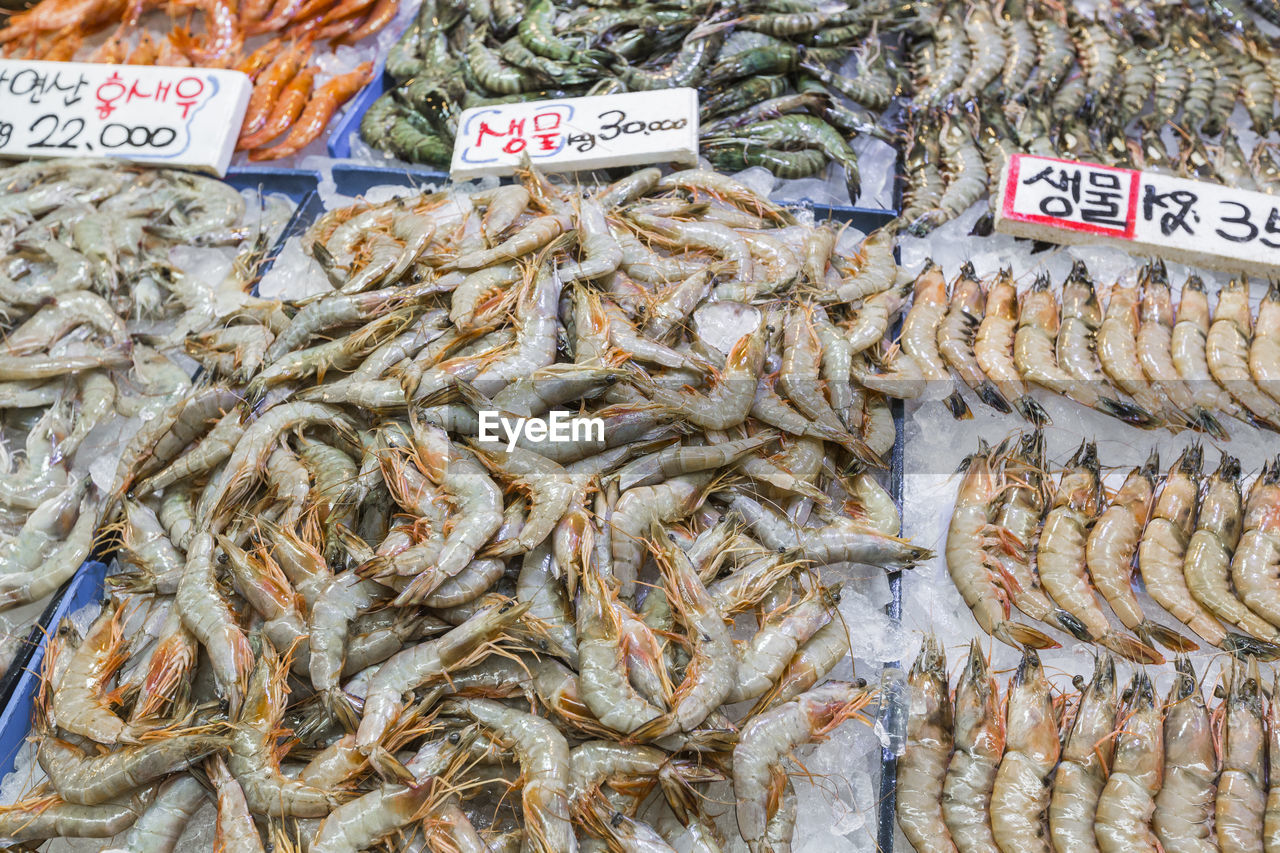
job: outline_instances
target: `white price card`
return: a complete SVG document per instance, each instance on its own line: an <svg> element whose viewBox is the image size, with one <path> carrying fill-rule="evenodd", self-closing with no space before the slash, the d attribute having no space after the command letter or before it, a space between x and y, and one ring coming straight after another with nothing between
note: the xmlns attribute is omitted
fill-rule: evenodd
<svg viewBox="0 0 1280 853"><path fill-rule="evenodd" d="M525 157L544 171L561 172L661 163L696 164L698 149L698 97L695 89L675 89L506 104L468 109L460 117L450 172L455 181L482 176L512 174Z"/></svg>
<svg viewBox="0 0 1280 853"><path fill-rule="evenodd" d="M250 78L239 71L212 69L70 63L0 59L0 157L15 158L48 157L105 157L161 165L197 168L223 176L228 168L251 91Z"/></svg>
<svg viewBox="0 0 1280 853"><path fill-rule="evenodd" d="M1272 275L1280 274L1280 197L1154 173L1024 154L1012 155L1003 172L994 228L1001 233L1061 243L1109 243L1139 254L1157 254L1168 259L1199 266Z"/></svg>

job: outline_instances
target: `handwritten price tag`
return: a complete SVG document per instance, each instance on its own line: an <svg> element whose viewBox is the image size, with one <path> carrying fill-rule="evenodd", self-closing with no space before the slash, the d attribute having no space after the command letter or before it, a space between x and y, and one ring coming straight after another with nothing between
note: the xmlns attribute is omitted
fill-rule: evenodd
<svg viewBox="0 0 1280 853"><path fill-rule="evenodd" d="M698 104L696 89L681 89L529 102L468 109L461 115L450 173L456 181L487 175L510 175L526 155L544 171L572 171L667 162L694 164L697 158Z"/></svg>
<svg viewBox="0 0 1280 853"><path fill-rule="evenodd" d="M1003 176L994 227L1001 233L1061 243L1104 242L1114 244L1138 254L1159 254L1165 258L1205 267L1273 275L1280 271L1280 197L1155 173L1021 154L1011 157Z"/></svg>
<svg viewBox="0 0 1280 853"><path fill-rule="evenodd" d="M223 70L12 60L0 60L0 157L16 158L77 156L118 158L138 162L194 167L223 176L228 168L251 89L250 79L242 72Z"/></svg>

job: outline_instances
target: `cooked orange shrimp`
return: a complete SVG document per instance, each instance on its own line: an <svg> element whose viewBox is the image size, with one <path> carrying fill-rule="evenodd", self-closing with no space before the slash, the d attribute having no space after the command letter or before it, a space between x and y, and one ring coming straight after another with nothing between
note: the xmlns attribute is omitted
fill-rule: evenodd
<svg viewBox="0 0 1280 853"><path fill-rule="evenodd" d="M942 795L942 807L945 824L959 853L991 853L996 850L989 813L992 792L1005 743L1004 717L1000 712L1000 699L995 681L976 640L970 643L968 662L956 688L954 719L954 752L947 768Z"/></svg>
<svg viewBox="0 0 1280 853"><path fill-rule="evenodd" d="M1154 799L1162 784L1164 734L1162 714L1155 700L1154 689L1145 672L1138 672L1126 690L1123 721L1115 736L1114 762L1098 802L1095 832L1099 849L1104 853L1128 853L1145 850L1155 853L1159 844L1149 825L1155 808Z"/></svg>
<svg viewBox="0 0 1280 853"><path fill-rule="evenodd" d="M1213 840L1212 820L1214 812L1215 785L1218 777L1218 761L1210 717L1191 663L1180 655L1175 662L1176 676L1165 705L1163 783L1155 799L1153 826L1157 837L1166 853L1212 853L1218 849Z"/></svg>
<svg viewBox="0 0 1280 853"><path fill-rule="evenodd" d="M319 88L312 97L288 136L281 144L268 149L260 148L250 151L249 159L254 161L274 159L293 155L319 137L338 108L359 91L371 77L374 63L365 62L352 71L334 78Z"/></svg>
<svg viewBox="0 0 1280 853"><path fill-rule="evenodd" d="M1157 643L1175 651L1183 652L1196 650L1199 646L1174 631L1147 618L1142 610L1132 586L1133 564L1141 536L1151 510L1156 480L1159 476L1159 457L1154 450L1145 465L1131 471L1108 507L1097 520L1090 532L1086 547L1086 564L1090 578L1121 622L1149 645Z"/></svg>
<svg viewBox="0 0 1280 853"><path fill-rule="evenodd" d="M309 66L296 73L288 83L273 104L270 114L258 131L240 138L236 146L241 150L249 150L260 147L280 136L298 120L311 96L315 75L319 72L315 66Z"/></svg>
<svg viewBox="0 0 1280 853"><path fill-rule="evenodd" d="M276 57L260 76L256 76L240 134L240 143L263 128L275 108L276 102L287 84L299 73L310 52L310 46L304 43L293 47Z"/></svg>
<svg viewBox="0 0 1280 853"><path fill-rule="evenodd" d="M1096 642L1131 660L1147 663L1163 663L1163 656L1134 638L1119 632L1111 627L1089 580L1086 569L1086 544L1088 528L1098 513L1102 493L1095 444L1083 444L1062 476L1050 510L1046 517L1037 552L1037 562L1040 578L1047 592L1063 609L1072 614L1083 624Z"/></svg>
<svg viewBox="0 0 1280 853"><path fill-rule="evenodd" d="M1011 681L1007 699L1006 748L996 776L991 803L992 830L997 845L1002 853L1046 853L1050 850L1045 823L1046 813L1050 803L1050 781L1060 753L1057 718L1048 681L1045 677L1039 658L1033 650L1027 649Z"/></svg>
<svg viewBox="0 0 1280 853"><path fill-rule="evenodd" d="M996 504L994 498L1004 486L994 469L999 461L984 443L978 452L969 456L949 526L945 552L948 571L978 623L988 634L1014 647L1052 648L1059 644L1035 628L1008 619L1008 597L999 580L1001 568L990 550L999 544L998 531L992 523L992 514Z"/></svg>
<svg viewBox="0 0 1280 853"><path fill-rule="evenodd" d="M1262 705L1262 691L1256 659L1250 658L1247 664L1235 661L1224 675L1224 720L1221 744L1222 766L1215 802L1215 824L1219 846L1225 851L1259 851L1263 849L1263 822L1266 800L1266 741Z"/></svg>
<svg viewBox="0 0 1280 853"><path fill-rule="evenodd" d="M988 287L985 306L974 347L974 354L980 368L1001 394L1025 419L1038 426L1049 423L1048 415L1037 401L1030 396L1016 365L1014 357L1018 309L1018 298L1011 271L1007 268L1000 271Z"/></svg>
<svg viewBox="0 0 1280 853"><path fill-rule="evenodd" d="M1094 824L1100 796L1103 792L1113 748L1112 733L1115 728L1118 702L1114 658L1104 654L1095 661L1094 676L1086 687L1080 677L1075 677L1076 685L1082 692L1077 708L1075 721L1062 749L1061 760L1054 776L1049 811L1050 836L1055 853L1068 853L1099 849L1094 836Z"/></svg>
<svg viewBox="0 0 1280 853"><path fill-rule="evenodd" d="M897 765L897 817L899 826L917 853L956 851L943 816L942 806L943 784L952 751L952 708L948 693L946 667L944 652L934 636L928 635L908 677L910 696L906 750Z"/></svg>

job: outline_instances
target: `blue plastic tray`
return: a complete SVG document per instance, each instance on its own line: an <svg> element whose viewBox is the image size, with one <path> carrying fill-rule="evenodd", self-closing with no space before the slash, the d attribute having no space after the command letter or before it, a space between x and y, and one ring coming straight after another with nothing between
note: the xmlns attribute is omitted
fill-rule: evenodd
<svg viewBox="0 0 1280 853"><path fill-rule="evenodd" d="M382 166L358 164L335 164L332 169L332 176L337 192L342 195L353 197L365 194L371 187L392 185L419 186L428 183L438 184L449 180L447 173L394 165Z"/></svg>
<svg viewBox="0 0 1280 853"><path fill-rule="evenodd" d="M0 777L13 772L16 757L32 726L35 700L39 688L41 671L48 643L64 617L87 604L103 600L107 565L101 561L91 560L83 564L61 592L57 593L37 624L11 669L17 677L0 713Z"/></svg>
<svg viewBox="0 0 1280 853"><path fill-rule="evenodd" d="M301 232L319 214L320 204L317 189L320 179L319 173L309 170L248 166L235 168L229 171L224 180L238 190L250 189L269 194L283 194L295 202L297 207L270 251L261 269L262 274L269 270L288 238Z"/></svg>

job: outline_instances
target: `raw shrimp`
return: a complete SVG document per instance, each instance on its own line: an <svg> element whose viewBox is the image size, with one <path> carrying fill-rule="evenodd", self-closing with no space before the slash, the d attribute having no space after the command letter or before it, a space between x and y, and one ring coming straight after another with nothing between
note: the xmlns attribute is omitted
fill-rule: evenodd
<svg viewBox="0 0 1280 853"><path fill-rule="evenodd" d="M1089 527L1098 513L1101 499L1101 488L1095 444L1090 443L1081 446L1063 474L1044 525L1037 552L1037 562L1040 578L1050 596L1084 625L1096 642L1131 660L1147 663L1163 663L1162 655L1135 639L1111 628L1086 572L1086 544Z"/></svg>
<svg viewBox="0 0 1280 853"><path fill-rule="evenodd" d="M985 305L974 345L974 354L980 368L1004 399L1010 403L1025 419L1038 426L1049 423L1048 415L1040 404L1029 395L1015 362L1014 351L1018 309L1017 294L1009 268L1000 271L988 287Z"/></svg>
<svg viewBox="0 0 1280 853"><path fill-rule="evenodd" d="M1045 820L1050 801L1050 781L1060 753L1057 718L1048 683L1036 652L1027 649L1011 681L1007 701L1006 746L994 784L991 802L991 816L993 835L1001 853L1048 853L1049 849Z"/></svg>
<svg viewBox="0 0 1280 853"><path fill-rule="evenodd" d="M906 750L899 760L897 770L897 819L903 833L918 853L956 850L943 816L942 799L946 769L952 753L952 708L947 689L945 658L937 639L930 635L926 637L920 654L911 669L908 679L910 695Z"/></svg>
<svg viewBox="0 0 1280 853"><path fill-rule="evenodd" d="M1201 499L1195 531L1189 541L1184 562L1184 572L1188 589L1204 607L1228 624L1233 624L1256 637L1274 642L1280 639L1280 632L1251 611L1231 590L1230 569L1233 553L1239 541L1244 521L1239 479L1240 463L1233 457L1223 453L1218 469L1209 479Z"/></svg>
<svg viewBox="0 0 1280 853"><path fill-rule="evenodd" d="M1144 614L1132 586L1133 565L1141 536L1151 512L1156 481L1160 475L1158 455L1154 450L1146 463L1130 472L1108 506L1097 519L1089 533L1086 548L1086 565L1090 579L1121 622L1150 646L1156 643L1178 652L1192 652L1199 647L1176 632L1150 619Z"/></svg>
<svg viewBox="0 0 1280 853"><path fill-rule="evenodd" d="M1197 405L1206 411L1241 416L1243 409L1224 388L1220 387L1211 374L1207 358L1207 338L1210 327L1210 314L1206 291L1202 280L1198 276L1190 275L1181 290L1176 319L1171 336L1171 357L1178 375L1190 390Z"/></svg>
<svg viewBox="0 0 1280 853"><path fill-rule="evenodd" d="M1060 326L1058 306L1049 288L1050 282L1047 274L1038 276L1032 288L1023 295L1014 343L1014 360L1019 374L1025 379L1068 397L1079 403L1138 426L1150 425L1151 415L1139 407L1104 395L1093 381L1081 381L1060 366L1060 358L1055 355L1055 342L1059 338Z"/></svg>
<svg viewBox="0 0 1280 853"><path fill-rule="evenodd" d="M1136 353L1144 374L1154 391L1168 399L1172 406L1189 417L1196 428L1205 430L1220 438L1227 438L1226 433L1214 412L1206 408L1197 398L1188 382L1180 375L1173 358L1174 312L1167 272L1162 261L1157 260L1145 265L1140 274L1141 300L1139 311L1139 325L1136 340ZM1191 329L1184 327L1181 337L1185 345L1189 334L1194 337Z"/></svg>
<svg viewBox="0 0 1280 853"><path fill-rule="evenodd" d="M1167 853L1209 853L1218 849L1213 841L1212 820L1214 812L1215 787L1218 776L1218 761L1211 721L1192 666L1187 658L1180 656L1175 661L1176 676L1165 705L1163 783L1156 797L1152 823L1158 840Z"/></svg>
<svg viewBox="0 0 1280 853"><path fill-rule="evenodd" d="M903 349L921 368L927 380L939 383L944 392L953 385L953 380L939 351L939 330L947 313L947 284L941 268L930 261L915 281L913 305L904 320L900 342ZM973 417L958 391L952 389L943 402L956 419Z"/></svg>
<svg viewBox="0 0 1280 853"><path fill-rule="evenodd" d="M1050 837L1055 853L1073 853L1078 850L1098 850L1098 843L1095 839L1095 817L1111 764L1114 743L1111 736L1116 724L1118 701L1114 658L1103 653L1095 661L1093 679L1087 684L1077 675L1076 685L1082 692L1076 711L1076 718L1063 746L1061 760L1054 776L1048 816Z"/></svg>
<svg viewBox="0 0 1280 853"><path fill-rule="evenodd" d="M863 719L861 712L874 695L861 683L831 682L803 694L755 717L744 727L737 745L733 751L733 784L737 805L737 823L751 853L762 853L786 842L789 832L781 839L769 839L774 821L778 817L787 777L781 769L781 763L789 752L800 745L819 740L848 719Z"/></svg>
<svg viewBox="0 0 1280 853"><path fill-rule="evenodd" d="M997 530L992 523L993 499L1002 485L994 468L999 461L985 446L969 457L948 530L945 554L949 573L980 626L991 636L1017 648L1028 645L1040 648L1054 648L1057 643L1036 629L1008 619L1008 597L1000 583L1000 565L990 550L998 545Z"/></svg>
<svg viewBox="0 0 1280 853"><path fill-rule="evenodd" d="M549 853L573 853L579 848L570 821L568 794L570 767L569 747L564 737L551 722L538 716L513 709L494 701L482 699L450 699L443 704L441 712L465 715L510 742L518 757L524 782L521 800L527 849Z"/></svg>
<svg viewBox="0 0 1280 853"><path fill-rule="evenodd" d="M1252 320L1248 299L1248 284L1242 279L1233 279L1221 292L1205 342L1205 353L1210 375L1234 398L1247 409L1263 424L1273 429L1280 429L1280 402L1265 395L1255 383L1248 364L1250 344L1253 337Z"/></svg>
<svg viewBox="0 0 1280 853"><path fill-rule="evenodd" d="M1215 826L1219 847L1234 851L1261 850L1263 845L1263 824L1266 800L1266 739L1262 706L1263 696L1256 659L1250 658L1247 663L1235 662L1224 675L1224 720L1221 737L1222 768L1215 801Z"/></svg>
<svg viewBox="0 0 1280 853"><path fill-rule="evenodd" d="M1155 807L1154 799L1162 784L1164 752L1164 731L1161 709L1157 706L1153 686L1145 673L1139 671L1125 690L1124 719L1115 737L1114 761L1098 802L1095 833L1099 849L1105 853L1128 853L1141 850L1156 851L1159 844L1150 824Z"/></svg>
<svg viewBox="0 0 1280 853"><path fill-rule="evenodd" d="M955 691L954 735L954 751L947 769L942 792L942 808L945 824L959 853L988 853L997 850L991 827L990 801L1005 742L1004 716L1000 712L1000 697L986 660L975 640L970 643L968 661Z"/></svg>
<svg viewBox="0 0 1280 853"><path fill-rule="evenodd" d="M1243 532L1232 559L1231 572L1235 590L1246 605L1273 625L1280 625L1280 522L1277 510L1280 505L1280 459L1265 464L1250 489L1244 517Z"/></svg>

